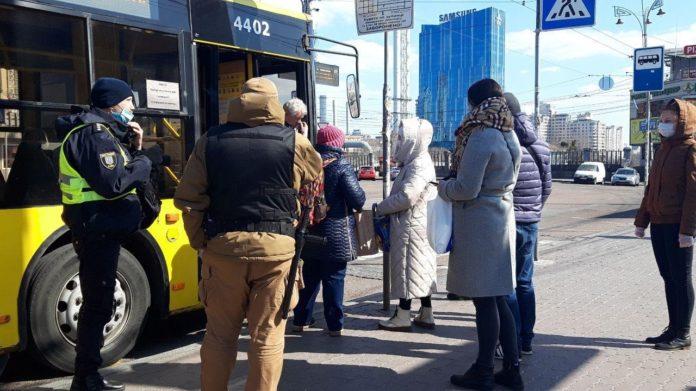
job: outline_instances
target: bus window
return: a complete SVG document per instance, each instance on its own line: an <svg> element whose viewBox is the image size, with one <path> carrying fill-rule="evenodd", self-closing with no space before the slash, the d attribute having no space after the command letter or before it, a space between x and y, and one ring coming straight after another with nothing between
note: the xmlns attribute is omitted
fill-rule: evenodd
<svg viewBox="0 0 696 391"><path fill-rule="evenodd" d="M304 93L298 91L298 81L302 62L280 59L268 56L259 56L256 58L257 76L261 76L270 79L277 86L279 93L279 99L282 105L291 98L298 97L306 101Z"/></svg>
<svg viewBox="0 0 696 391"><path fill-rule="evenodd" d="M0 208L16 208L21 207L60 204L60 191L58 187L58 163L59 143L54 126L55 119L68 113L22 109L14 110L19 120L6 124L0 124Z"/></svg>
<svg viewBox="0 0 696 391"><path fill-rule="evenodd" d="M180 118L169 118L147 117L136 116L135 121L139 123L144 131L144 139L143 147L148 148L157 144L161 147L165 155L169 161L164 163L168 165L161 168L159 187L160 196L164 198L169 198L173 197L179 179L183 175L183 171L186 163L185 156L184 138L185 132L185 122Z"/></svg>
<svg viewBox="0 0 696 391"><path fill-rule="evenodd" d="M15 93L12 97L0 96L0 99L10 99L59 103L69 103L88 104L89 87L84 22L78 18L0 5L0 72L14 72L14 81L8 86L7 76L0 79L0 91L7 91L7 87L14 89Z"/></svg>
<svg viewBox="0 0 696 391"><path fill-rule="evenodd" d="M126 81L136 93L140 108L147 108L147 91L146 86L147 80L163 81L176 83L180 82L178 46L178 40L176 36L164 34L102 22L93 22L94 48L94 65L96 77L114 77ZM157 109L162 107L149 107Z"/></svg>

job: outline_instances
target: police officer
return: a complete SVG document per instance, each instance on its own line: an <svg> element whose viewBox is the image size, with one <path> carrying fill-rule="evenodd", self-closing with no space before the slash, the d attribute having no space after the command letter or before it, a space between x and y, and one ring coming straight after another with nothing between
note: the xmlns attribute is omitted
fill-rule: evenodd
<svg viewBox="0 0 696 391"><path fill-rule="evenodd" d="M293 128L284 126L284 115L275 85L266 78L254 78L244 84L241 96L230 103L228 123L211 129L199 139L189 160L175 195L175 205L183 211L184 224L192 246L202 252L203 261L199 294L207 315L207 329L201 350L202 367L201 376L202 390L209 391L225 390L236 359L239 335L243 319L247 317L250 340L248 356L249 369L246 390L276 390L282 372L285 323L280 312L282 299L287 286L294 287L296 281L287 281L294 250L294 231L298 216L298 191L310 191L319 194L323 162L306 137L298 136ZM292 307L298 302L296 292Z"/></svg>
<svg viewBox="0 0 696 391"><path fill-rule="evenodd" d="M97 80L92 89L90 109L62 119L63 126L71 127L60 148L59 163L60 177L59 181L64 209L62 217L72 232L73 244L80 262L80 282L83 300L79 315L76 350L75 369L71 390L121 390L125 388L122 384L105 380L99 375L98 370L102 363L100 352L103 342L103 328L112 315L117 265L121 244L126 236L138 230L141 219L141 208L135 189L150 179L151 159L141 154L143 130L133 120L133 93L129 86L121 80L110 78L102 78Z"/></svg>

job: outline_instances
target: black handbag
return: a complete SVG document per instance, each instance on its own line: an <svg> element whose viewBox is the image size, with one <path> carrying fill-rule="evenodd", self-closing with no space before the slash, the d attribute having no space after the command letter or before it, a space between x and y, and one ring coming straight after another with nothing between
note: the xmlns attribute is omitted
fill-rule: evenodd
<svg viewBox="0 0 696 391"><path fill-rule="evenodd" d="M159 178L161 177L161 166L163 163L163 152L159 146L154 146L142 152L142 154L148 157L152 163L152 167L149 180L144 184L137 188L137 193L141 207L141 218L140 229L146 229L150 227L158 217L161 210L161 202L158 189Z"/></svg>

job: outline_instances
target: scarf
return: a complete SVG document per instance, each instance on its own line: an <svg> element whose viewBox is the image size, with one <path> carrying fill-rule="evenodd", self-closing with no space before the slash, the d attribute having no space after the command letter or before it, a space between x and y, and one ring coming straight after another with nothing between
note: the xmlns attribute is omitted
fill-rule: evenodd
<svg viewBox="0 0 696 391"><path fill-rule="evenodd" d="M489 128L494 128L504 132L509 132L514 130L514 120L504 98L500 97L492 97L485 100L471 111L464 119L462 123L455 132L456 140L454 154L452 158L451 175L456 177L463 154L465 148L471 135L476 129Z"/></svg>

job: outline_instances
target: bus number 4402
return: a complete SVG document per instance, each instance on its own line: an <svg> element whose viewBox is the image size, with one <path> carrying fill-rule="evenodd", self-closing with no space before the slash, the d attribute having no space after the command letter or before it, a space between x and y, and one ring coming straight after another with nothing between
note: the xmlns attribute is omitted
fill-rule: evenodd
<svg viewBox="0 0 696 391"><path fill-rule="evenodd" d="M241 16L237 16L235 20L233 25L240 31L245 30L249 33L253 32L257 35L270 36L270 27L268 22L255 19L252 20L246 17L243 22Z"/></svg>

